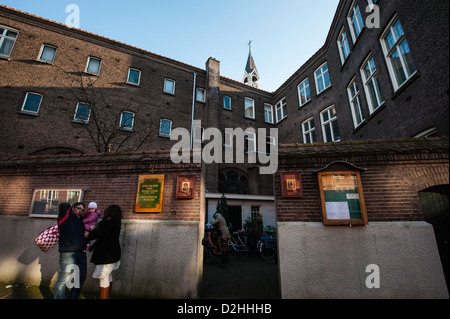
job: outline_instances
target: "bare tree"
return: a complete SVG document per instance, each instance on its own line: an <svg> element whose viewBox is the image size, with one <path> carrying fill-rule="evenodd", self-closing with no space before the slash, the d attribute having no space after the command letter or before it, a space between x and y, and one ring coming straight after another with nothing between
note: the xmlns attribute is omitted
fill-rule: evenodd
<svg viewBox="0 0 450 319"><path fill-rule="evenodd" d="M136 102L132 96L125 100L114 95L114 88L104 88L97 84L100 78L99 76L91 75L80 69L70 56L66 56L75 68L76 72L64 71L70 87L71 100L78 101L75 110L73 121L81 123L82 130L86 132L93 144L97 152L103 152L118 151L123 149L136 151L142 148L151 136L158 133L158 121L159 111L152 109L152 112L145 112L145 108L150 105L150 101L146 101L146 103ZM138 130L134 129L136 121L140 117L140 123L146 125L140 125Z"/></svg>

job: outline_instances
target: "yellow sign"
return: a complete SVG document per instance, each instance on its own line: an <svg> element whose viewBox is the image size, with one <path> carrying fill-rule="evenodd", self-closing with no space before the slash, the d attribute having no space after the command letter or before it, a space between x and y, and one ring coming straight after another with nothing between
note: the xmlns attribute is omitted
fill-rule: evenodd
<svg viewBox="0 0 450 319"><path fill-rule="evenodd" d="M162 212L162 206L164 183L164 175L140 175L139 178L137 194L136 199L136 204L135 211L144 213L149 212Z"/></svg>

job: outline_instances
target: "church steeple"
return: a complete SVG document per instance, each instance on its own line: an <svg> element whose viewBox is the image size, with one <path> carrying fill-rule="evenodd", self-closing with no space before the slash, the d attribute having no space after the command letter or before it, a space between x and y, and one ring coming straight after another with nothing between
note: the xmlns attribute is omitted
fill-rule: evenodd
<svg viewBox="0 0 450 319"><path fill-rule="evenodd" d="M253 57L251 53L251 42L253 41L249 41L249 53L244 73L243 82L248 85L258 88L260 79L259 76Z"/></svg>

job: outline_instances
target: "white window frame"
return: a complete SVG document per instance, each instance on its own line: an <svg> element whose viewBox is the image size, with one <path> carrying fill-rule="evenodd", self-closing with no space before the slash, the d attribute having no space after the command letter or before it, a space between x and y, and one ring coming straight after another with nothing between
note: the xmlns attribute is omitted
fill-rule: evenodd
<svg viewBox="0 0 450 319"><path fill-rule="evenodd" d="M320 113L320 117L322 130L323 140L325 142L339 142L340 140L340 136L337 138L333 129L333 125L332 125L334 121L337 121L337 117L335 107L334 105L330 105L332 106L328 107ZM331 139L332 140L328 141L326 135L326 131L325 127L328 125L330 126ZM326 112L328 114L328 118L326 121L323 116ZM334 110L335 115L333 117L331 111L332 110Z"/></svg>
<svg viewBox="0 0 450 319"><path fill-rule="evenodd" d="M319 95L330 87L331 87L331 79L329 71L328 62L324 62L320 67L316 69L314 73L316 88L317 95ZM328 86L326 86L326 82L325 78L328 74L329 84ZM323 85L323 89L321 90L320 91L319 81L321 81ZM324 69L326 66L328 70L324 71ZM321 73L318 75L319 71Z"/></svg>
<svg viewBox="0 0 450 319"><path fill-rule="evenodd" d="M202 88L196 88L196 101L199 102L205 103L206 101L206 90Z"/></svg>
<svg viewBox="0 0 450 319"><path fill-rule="evenodd" d="M121 130L132 131L134 127L135 113L130 111L122 111L121 114L119 123L119 127ZM130 125L122 126L123 122L124 116L125 113L130 114L132 114L131 120L131 124Z"/></svg>
<svg viewBox="0 0 450 319"><path fill-rule="evenodd" d="M254 119L255 119L255 102L253 99L246 97L244 99L244 114L245 118ZM251 110L251 114L247 116L247 112L250 108Z"/></svg>
<svg viewBox="0 0 450 319"><path fill-rule="evenodd" d="M90 119L91 109L89 104L87 103L82 102L78 102L76 106L74 115L73 120L74 122L88 124ZM89 107L89 111L88 118L85 120L78 118L77 119L78 109L80 104L84 105Z"/></svg>
<svg viewBox="0 0 450 319"><path fill-rule="evenodd" d="M360 93L359 88L356 82L356 75L350 82L350 83L347 87L347 91L353 120L354 126L354 128L356 128L362 124L365 120L364 113L362 108L361 97Z"/></svg>
<svg viewBox="0 0 450 319"><path fill-rule="evenodd" d="M344 27L343 27L340 32L337 40L337 44L342 65L345 63L349 56L351 51L349 46L348 37Z"/></svg>
<svg viewBox="0 0 450 319"><path fill-rule="evenodd" d="M91 74L94 75L99 75L100 73L101 68L102 64L102 59L96 57L90 56L89 55L88 60L86 66L85 73ZM99 61L99 65L98 72L92 72L88 70L91 62L91 60L95 60Z"/></svg>
<svg viewBox="0 0 450 319"><path fill-rule="evenodd" d="M43 95L38 93L32 92L27 92L24 99L21 109L21 113L24 113L36 115L39 113L40 107L42 103L43 97ZM37 111L28 110L24 109L25 106L28 100L28 98L31 93L31 95L40 96L40 99Z"/></svg>
<svg viewBox="0 0 450 319"><path fill-rule="evenodd" d="M57 47L47 44L42 44L39 54L38 59L38 61L46 63L53 64L56 56ZM51 48L55 50L53 56L52 60L50 61L43 59L43 55L45 48Z"/></svg>
<svg viewBox="0 0 450 319"><path fill-rule="evenodd" d="M302 132L303 140L304 144L315 143L316 141L316 136L315 131L316 131L314 118L312 117L309 118L302 122ZM308 128L306 131L305 128L305 124L308 124ZM309 137L310 141L307 140L307 137ZM311 124L311 122L314 122L314 125Z"/></svg>
<svg viewBox="0 0 450 319"><path fill-rule="evenodd" d="M9 59L14 48L14 46L19 35L19 31L17 30L6 26L0 25L0 28L5 30L0 34L0 49L6 40L14 41L9 52L9 54L0 54L0 58L4 58ZM15 33L16 33L15 37L9 36L6 35L8 31Z"/></svg>
<svg viewBox="0 0 450 319"><path fill-rule="evenodd" d="M248 130L247 130L243 133L245 133L245 154L255 153L257 152L256 137L256 133Z"/></svg>
<svg viewBox="0 0 450 319"><path fill-rule="evenodd" d="M227 148L232 148L233 146L233 142L234 134L232 132L224 131L224 137L223 146Z"/></svg>
<svg viewBox="0 0 450 319"><path fill-rule="evenodd" d="M355 43L365 26L364 23L359 5L357 4L355 0L352 4L350 8L349 12L347 16L347 20L351 35L353 42L354 43ZM354 18L352 17L355 16ZM354 28L356 27L357 29Z"/></svg>
<svg viewBox="0 0 450 319"><path fill-rule="evenodd" d="M409 52L411 51L408 43L402 26L397 15L395 15L391 20L385 30L382 34L380 40L384 55L385 60L387 64L391 80L395 92L406 83L418 72L413 60L412 62L415 70L411 74L407 67L404 56L401 51L401 44L405 43L408 48ZM405 79L402 83L399 83L390 57L395 53L397 53L402 67L402 73ZM394 41L395 41L390 50L388 47L386 38L391 31ZM402 33L399 38L394 31L394 27L397 22L399 22L402 29Z"/></svg>
<svg viewBox="0 0 450 319"><path fill-rule="evenodd" d="M128 70L127 81L126 83L133 85L139 86L140 84L141 74L141 70L134 68L129 68ZM131 71L135 71L139 73L137 84L136 82L130 81L130 77Z"/></svg>
<svg viewBox="0 0 450 319"><path fill-rule="evenodd" d="M72 204L83 201L84 191L83 189L75 188L66 189L52 188L46 189L34 189L30 207L29 214L30 217L39 217L54 218L58 216L59 212L59 204L65 202L69 202ZM41 199L45 198L45 200L41 200L38 202L43 202L41 206L45 207L43 211L35 207L36 199ZM77 192L79 193L75 200L71 195L71 192ZM60 198L60 192L66 192L67 194L64 198ZM51 212L46 212L49 206L54 208ZM72 194L74 196L77 194ZM57 201L57 203L53 202Z"/></svg>
<svg viewBox="0 0 450 319"><path fill-rule="evenodd" d="M271 145L274 145L274 149L275 149L276 141L275 137L269 136L267 136L266 139L266 153L264 154L268 155L272 154L270 153Z"/></svg>
<svg viewBox="0 0 450 319"><path fill-rule="evenodd" d="M194 128L194 132L193 141L199 143L197 142L204 143L204 128L199 126L195 126ZM199 136L199 131L200 133L200 139Z"/></svg>
<svg viewBox="0 0 450 319"><path fill-rule="evenodd" d="M170 138L172 130L172 121L167 119L160 119L159 132L159 136L161 137L165 137ZM169 122L169 131L168 135L167 133L162 133L161 130L163 121Z"/></svg>
<svg viewBox="0 0 450 319"><path fill-rule="evenodd" d="M224 95L223 98L223 108L228 110L232 110L232 98L230 96ZM229 105L227 108L227 102L226 102L227 100Z"/></svg>
<svg viewBox="0 0 450 319"><path fill-rule="evenodd" d="M275 106L276 123L278 123L282 120L287 117L287 108L286 97L284 97L278 101ZM280 117L279 115L280 113Z"/></svg>
<svg viewBox="0 0 450 319"><path fill-rule="evenodd" d="M307 78L300 82L300 83L297 88L298 88L299 103L299 107L301 107L305 105L310 101L311 101L311 93L310 89L309 78ZM302 102L302 97L306 98L305 99L305 102ZM309 91L309 95L308 93Z"/></svg>
<svg viewBox="0 0 450 319"><path fill-rule="evenodd" d="M364 86L365 93L369 111L371 114L376 111L379 107L385 103L384 96L381 90L380 82L377 76L378 71L371 53L366 59L362 65L360 71ZM373 93L374 91L376 102L375 106L373 102L371 96L371 91L370 87L372 87ZM367 65L370 74L371 75L367 76L365 70Z"/></svg>
<svg viewBox="0 0 450 319"><path fill-rule="evenodd" d="M269 104L265 103L264 106L264 118L266 123L268 123L273 124L274 122L273 106Z"/></svg>
<svg viewBox="0 0 450 319"><path fill-rule="evenodd" d="M174 95L175 95L176 83L176 81L172 79L168 78L166 78L165 77L164 82L163 92L167 94ZM172 90L165 85L169 83L171 83L173 85Z"/></svg>

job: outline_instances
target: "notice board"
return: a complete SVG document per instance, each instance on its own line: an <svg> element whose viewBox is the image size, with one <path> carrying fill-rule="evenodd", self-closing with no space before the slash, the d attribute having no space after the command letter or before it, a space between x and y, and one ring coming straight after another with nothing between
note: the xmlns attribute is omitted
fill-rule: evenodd
<svg viewBox="0 0 450 319"><path fill-rule="evenodd" d="M137 194L136 199L136 204L135 211L140 213L151 212L151 213L158 212L162 212L162 205L164 185L164 175L140 175L139 178Z"/></svg>
<svg viewBox="0 0 450 319"><path fill-rule="evenodd" d="M361 183L360 173L356 171L344 171L340 172L322 172L318 173L324 225L363 225L367 224L367 217Z"/></svg>

